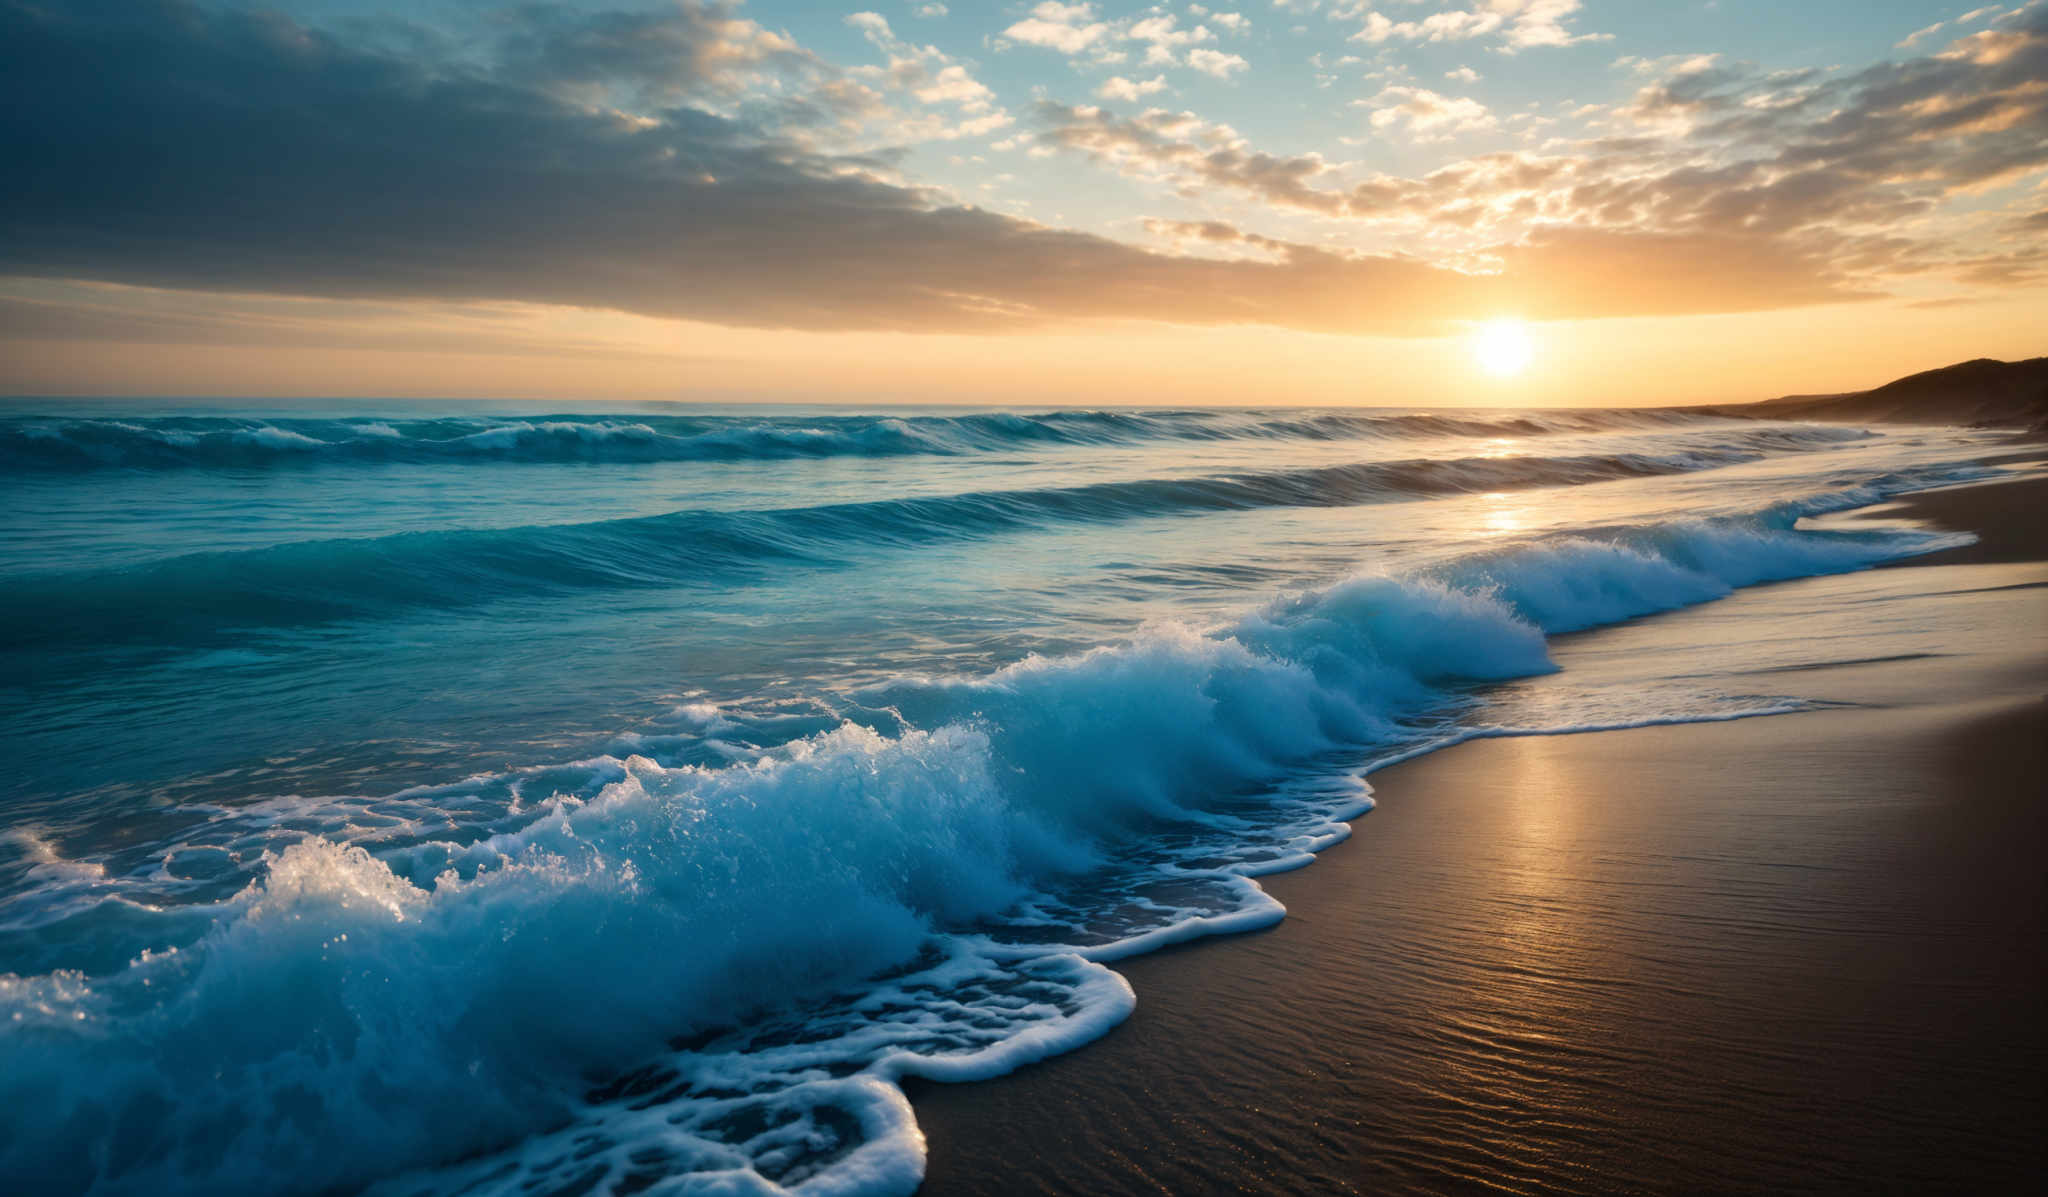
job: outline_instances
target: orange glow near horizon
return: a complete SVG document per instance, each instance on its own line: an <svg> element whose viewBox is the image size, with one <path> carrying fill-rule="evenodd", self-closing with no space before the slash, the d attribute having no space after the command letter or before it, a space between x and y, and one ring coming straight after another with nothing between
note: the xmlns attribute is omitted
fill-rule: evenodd
<svg viewBox="0 0 2048 1197"><path fill-rule="evenodd" d="M1532 357L1519 373L1491 373L1476 350L1474 329L1439 337L1359 336L1295 331L1251 324L1199 327L1130 320L1044 326L1003 335L748 329L548 305L404 303L290 299L98 285L20 298L69 305L105 325L132 325L102 340L36 336L26 322L2 330L0 392L22 395L453 398L582 402L659 401L1056 406L1645 406L1738 401L1869 388L1900 376L1974 357L2023 358L2042 355L2048 288L2014 289L1979 304L1930 307L1904 299L1748 313L1523 322Z"/></svg>

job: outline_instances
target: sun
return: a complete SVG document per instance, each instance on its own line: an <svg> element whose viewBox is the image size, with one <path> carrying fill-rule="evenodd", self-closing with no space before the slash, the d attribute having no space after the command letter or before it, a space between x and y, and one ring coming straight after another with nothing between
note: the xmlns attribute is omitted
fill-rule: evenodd
<svg viewBox="0 0 2048 1197"><path fill-rule="evenodd" d="M1534 345L1526 325L1518 319L1497 319L1481 325L1471 335L1470 348L1475 361L1488 373L1503 378L1519 375L1530 362L1534 353Z"/></svg>

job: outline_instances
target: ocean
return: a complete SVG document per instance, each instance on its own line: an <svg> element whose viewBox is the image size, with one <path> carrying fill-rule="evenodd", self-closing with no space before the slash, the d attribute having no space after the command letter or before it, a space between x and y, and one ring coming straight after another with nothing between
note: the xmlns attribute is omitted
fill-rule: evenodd
<svg viewBox="0 0 2048 1197"><path fill-rule="evenodd" d="M0 1169L27 1193L639 1191L909 1193L923 1176L924 1146L900 1080L990 1078L1106 1034L1136 1000L1110 962L1174 942L1271 925L1285 914L1254 879L1308 864L1370 807L1371 768L1467 738L1766 716L1825 704L1772 686L1775 669L1811 660L1813 640L1732 628L1551 678L1555 637L1716 600L1741 587L1860 568L1968 541L1967 535L1837 517L1904 492L1999 475L1989 431L1725 419L1677 410L1591 411L809 409L651 404L569 410L517 404L6 400L0 426ZM1879 658L1902 633L1844 612L1841 651Z"/></svg>

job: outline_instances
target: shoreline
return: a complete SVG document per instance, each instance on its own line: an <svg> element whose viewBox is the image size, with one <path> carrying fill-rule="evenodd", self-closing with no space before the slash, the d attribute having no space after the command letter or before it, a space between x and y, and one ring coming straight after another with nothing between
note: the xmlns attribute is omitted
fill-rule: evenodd
<svg viewBox="0 0 2048 1197"><path fill-rule="evenodd" d="M1979 537L1975 544L1883 563L1880 569L1955 564L2003 564L2048 560L2048 505L2048 476L2031 476L1974 483L1905 495L1849 514L1857 520L1902 519L1946 531L1968 531ZM2044 454L2023 454L2019 461L2040 462Z"/></svg>
<svg viewBox="0 0 2048 1197"><path fill-rule="evenodd" d="M2028 1184L2042 1168L2042 911L2040 778L2048 774L2048 638L2037 632L2012 659L1932 652L1908 660L1825 662L1776 682L1851 707L1740 721L1466 742L1375 771L1376 811L1310 869L1260 879L1290 915L1270 931L1208 940L1117 963L1140 997L1132 1019L1092 1045L992 1082L909 1089L930 1148L925 1192L1417 1191L1482 1185L1516 1191ZM2040 629L2048 574L2048 479L2033 477L1925 492L1850 514L1976 531L1979 543L1891 564L1893 577L1927 581L1919 610ZM1758 589L1822 588L1854 574Z"/></svg>

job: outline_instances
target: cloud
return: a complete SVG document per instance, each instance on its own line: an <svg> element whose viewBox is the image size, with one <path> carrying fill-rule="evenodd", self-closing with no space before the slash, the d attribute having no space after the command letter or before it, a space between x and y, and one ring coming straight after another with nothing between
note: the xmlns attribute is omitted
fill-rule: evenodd
<svg viewBox="0 0 2048 1197"><path fill-rule="evenodd" d="M1924 39L1932 36L1947 25L1947 21L1938 21L1911 33L1896 43L1894 48L1901 49L1911 48Z"/></svg>
<svg viewBox="0 0 2048 1197"><path fill-rule="evenodd" d="M887 182L882 162L809 149L765 123L681 105L638 114L568 101L520 74L366 48L277 17L142 0L100 5L84 0L61 9L0 8L0 145L11 171L0 197L0 274L196 290L383 301L513 302L607 309L744 326L813 329L998 330L1077 320L1140 319L1202 324L1255 322L1332 332L1438 333L1513 284L1400 256L1340 254L1277 242L1271 262L1172 255L946 202L932 192ZM1275 187L1302 163L1229 152L1214 165L1248 180L1268 175ZM1585 296L1573 315L1622 310Z"/></svg>
<svg viewBox="0 0 2048 1197"><path fill-rule="evenodd" d="M2043 266L2025 227L1987 219L1979 240L1913 231L1951 196L1976 194L2044 168L2042 8L2007 17L1929 57L1834 77L1792 77L1715 64L1650 77L1662 99L1612 116L1614 135L1528 153L1476 155L1420 177L1366 176L1314 154L1262 153L1228 126L1158 109L1123 117L1095 107L1038 104L1033 151L1080 153L1198 201L1218 193L1324 219L1419 230L1434 257L1340 252L1252 232L1169 238L1168 252L980 210L900 180L898 156L825 135L847 119L874 120L881 99L932 106L951 129L978 103L1000 116L967 66L900 40L884 18L854 22L887 61L855 76L717 5L682 5L646 57L611 35L614 14L533 9L506 14L488 53L468 54L165 0L77 1L58 7L0 4L0 151L10 170L0 194L0 275L330 299L564 305L761 328L1001 330L1107 318L1206 324L1250 322L1345 333L1421 334L1508 305L1533 318L1744 310L1865 297L1890 273L1945 270L1989 283L2036 277ZM1404 130L1455 103L1415 88L1385 98ZM1627 133L1661 107L1683 107L1683 132Z"/></svg>
<svg viewBox="0 0 2048 1197"><path fill-rule="evenodd" d="M739 17L728 4L690 2L651 11L581 11L542 5L524 11L524 20L512 25L494 48L501 74L554 94L587 102L639 99L667 102L710 94L732 94L762 73L797 74L823 65L786 36ZM100 7L88 0L85 11ZM281 30L283 17L272 22Z"/></svg>
<svg viewBox="0 0 2048 1197"><path fill-rule="evenodd" d="M1484 105L1472 99L1447 97L1428 89L1396 85L1385 88L1372 99L1354 102L1370 110L1369 122L1374 129L1385 131L1405 130L1412 139L1419 141L1438 139L1461 133L1486 130L1496 127L1496 120Z"/></svg>
<svg viewBox="0 0 2048 1197"><path fill-rule="evenodd" d="M1454 11L1435 13L1419 21L1396 22L1376 10L1363 13L1363 27L1350 39L1376 45L1397 39L1416 41L1436 41L1469 39L1497 31L1505 24L1505 19L1496 12Z"/></svg>
<svg viewBox="0 0 2048 1197"><path fill-rule="evenodd" d="M1189 67L1218 78L1228 78L1232 72L1246 69L1249 65L1246 59L1238 55L1205 48L1196 48L1188 52L1187 63Z"/></svg>
<svg viewBox="0 0 2048 1197"><path fill-rule="evenodd" d="M1121 100L1134 103L1145 97L1165 90L1167 86L1164 75L1158 75L1148 80L1133 80L1120 76L1112 76L1097 88L1096 95L1100 98L1108 100Z"/></svg>
<svg viewBox="0 0 2048 1197"><path fill-rule="evenodd" d="M1170 14L1160 14L1139 19L1125 27L1122 34L1126 39L1143 41L1167 47L1185 46L1211 40L1213 36L1204 25L1188 29L1178 28L1178 18Z"/></svg>
<svg viewBox="0 0 2048 1197"><path fill-rule="evenodd" d="M926 85L915 88L913 94L922 101L928 103L953 102L970 111L985 111L989 106L993 93L984 85L972 78L964 67L955 64L943 67Z"/></svg>
<svg viewBox="0 0 2048 1197"><path fill-rule="evenodd" d="M1314 185L1332 170L1319 154L1277 156L1251 150L1247 142L1228 126L1206 122L1191 113L1154 109L1124 118L1102 108L1041 101L1033 112L1043 130L1038 137L1040 145L1081 153L1132 176L1169 181L1190 195L1216 188L1249 193L1270 204L1330 214L1342 212L1344 197Z"/></svg>
<svg viewBox="0 0 2048 1197"><path fill-rule="evenodd" d="M1111 21L1101 19L1093 3L1070 4L1051 0L1032 7L1030 16L1007 27L1001 35L1002 41L1054 50L1070 56L1086 55L1097 64L1117 64L1128 60L1128 52L1110 48L1117 42L1143 46L1141 61L1145 66L1186 66L1222 79L1250 65L1243 57L1205 47L1217 37L1205 24L1183 27L1178 16L1162 9L1149 10L1148 14ZM1246 31L1250 24L1239 13L1213 14L1208 17L1235 34Z"/></svg>
<svg viewBox="0 0 2048 1197"><path fill-rule="evenodd" d="M1545 313L1568 312L1595 305L1612 305L1646 315L1673 315L1799 306L1878 296L1842 276L1822 255L1753 238L1707 233L1648 233L1562 227L1545 229L1497 252L1503 280L1519 300L1518 310Z"/></svg>
<svg viewBox="0 0 2048 1197"><path fill-rule="evenodd" d="M1471 9L1445 9L1414 20L1396 20L1365 4L1339 4L1332 15L1361 23L1350 39L1376 45L1391 41L1430 42L1463 41L1498 35L1508 52L1530 47L1555 47L1608 38L1603 34L1575 34L1566 29L1566 21L1581 8L1580 0L1484 0Z"/></svg>
<svg viewBox="0 0 2048 1197"><path fill-rule="evenodd" d="M1990 5L1968 11L1950 21L1937 21L1908 35L1895 45L1895 49L1908 49L1929 38L1941 30L1952 25L1958 28L1998 15L2002 10L1999 5Z"/></svg>
<svg viewBox="0 0 2048 1197"><path fill-rule="evenodd" d="M1095 19L1093 4L1062 4L1056 0L1046 0L1033 7L1031 16L1006 28L1001 36L1018 43L1052 49L1068 55L1077 54L1101 42L1110 35L1110 26Z"/></svg>
<svg viewBox="0 0 2048 1197"><path fill-rule="evenodd" d="M667 351L613 337L598 338L546 327L546 310L511 304L388 303L222 293L198 297L190 292L47 280L0 280L0 342L110 342L173 346L290 347L387 352L429 351L521 357L642 358L670 361Z"/></svg>
<svg viewBox="0 0 2048 1197"><path fill-rule="evenodd" d="M1748 241L1710 236L1628 234L1599 230L1553 229L1497 250L1490 256L1496 274L1473 276L1475 310L1513 311L1532 319L1550 319L1609 307L1639 315L1677 315L1787 307L1873 298L1873 294L1846 287L1820 262L1799 253L1785 254ZM1236 244L1280 254L1293 265L1318 256L1318 250L1244 231L1224 222L1152 222L1147 231L1173 238L1227 246ZM1417 300L1427 303L1434 299L1418 291ZM1346 260L1322 254L1331 263Z"/></svg>
<svg viewBox="0 0 2048 1197"><path fill-rule="evenodd" d="M1244 233L1236 227L1226 222L1214 220L1195 222L1152 219L1145 222L1146 228L1154 234L1176 240L1196 240L1217 243L1263 242L1267 239Z"/></svg>
<svg viewBox="0 0 2048 1197"><path fill-rule="evenodd" d="M896 141L949 140L988 133L1013 123L1013 119L996 104L994 92L972 75L969 69L935 47L905 41L896 34L882 15L864 11L847 15L845 24L859 30L867 41L883 53L887 64L881 67L858 67L848 73L910 96L924 106L953 105L960 116L955 124L924 114L906 116L892 113L883 125Z"/></svg>
<svg viewBox="0 0 2048 1197"><path fill-rule="evenodd" d="M1188 113L1149 112L1132 118L1042 104L1034 111L1045 144L1085 154L1130 176L1163 182L1185 199L1245 195L1276 208L1384 228L1387 244L1429 244L1440 259L1469 265L1506 246L1573 230L1757 247L1754 254L1730 254L1730 267L1782 254L1853 290L1871 290L1908 276L1943 272L1984 285L2026 282L2040 267L2024 220L1970 215L1981 198L2048 169L2048 6L2036 3L1922 58L1836 75L1814 70L1766 71L1704 55L1621 63L1647 79L1628 102L1611 109L1588 108L1604 135L1549 142L1543 152L1488 153L1454 161L1421 176L1365 176L1316 156L1264 154L1233 131ZM1399 83L1362 102L1375 128L1422 140L1491 127L1498 119L1478 103ZM2037 210L2039 199L2006 201Z"/></svg>
<svg viewBox="0 0 2048 1197"><path fill-rule="evenodd" d="M1611 35L1592 33L1574 35L1564 28L1565 21L1581 7L1580 0L1524 0L1521 4L1513 8L1514 16L1505 38L1510 47L1523 48L1546 46L1565 46L1588 41L1609 40ZM1497 8L1504 0L1496 0Z"/></svg>

